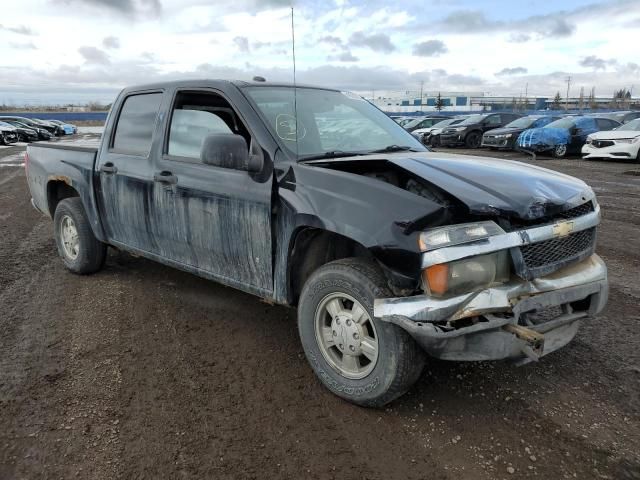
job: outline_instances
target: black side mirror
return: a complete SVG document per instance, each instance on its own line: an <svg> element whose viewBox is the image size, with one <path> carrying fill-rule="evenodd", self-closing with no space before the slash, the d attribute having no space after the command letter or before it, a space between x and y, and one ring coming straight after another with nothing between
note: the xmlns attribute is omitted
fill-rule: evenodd
<svg viewBox="0 0 640 480"><path fill-rule="evenodd" d="M263 162L262 155L250 155L248 146L244 137L240 135L227 133L223 134L213 133L206 136L203 142L200 155L200 159L204 164L226 168L251 172L258 172L262 170Z"/></svg>

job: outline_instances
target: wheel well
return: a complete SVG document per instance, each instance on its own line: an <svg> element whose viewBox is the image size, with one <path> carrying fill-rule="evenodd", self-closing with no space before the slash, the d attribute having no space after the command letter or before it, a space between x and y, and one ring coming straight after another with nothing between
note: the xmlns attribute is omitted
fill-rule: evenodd
<svg viewBox="0 0 640 480"><path fill-rule="evenodd" d="M359 243L345 236L332 232L316 228L304 227L294 234L294 238L289 254L288 271L289 301L291 305L296 305L305 282L314 271L321 266L334 260L352 257L358 257L373 258L369 250Z"/></svg>
<svg viewBox="0 0 640 480"><path fill-rule="evenodd" d="M79 193L65 181L61 180L52 180L47 185L47 203L50 215L53 217L58 204L62 199L73 197L79 197Z"/></svg>

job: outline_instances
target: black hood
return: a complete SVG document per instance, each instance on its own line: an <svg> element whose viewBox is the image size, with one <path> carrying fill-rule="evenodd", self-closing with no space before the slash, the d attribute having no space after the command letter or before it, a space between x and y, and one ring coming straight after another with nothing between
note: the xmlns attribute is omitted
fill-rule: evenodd
<svg viewBox="0 0 640 480"><path fill-rule="evenodd" d="M466 205L471 213L516 217L526 220L531 220L551 215L569 209L586 202L594 196L591 188L579 179L550 170L514 161L432 152L428 153L413 153L390 155L388 160L446 191Z"/></svg>
<svg viewBox="0 0 640 480"><path fill-rule="evenodd" d="M550 170L515 161L433 152L400 152L386 155L369 155L322 161L322 163L350 163L354 164L379 161L386 161L420 178L452 196L468 208L470 214L484 216L526 220L535 220L567 210L586 202L594 197L592 189L579 179Z"/></svg>

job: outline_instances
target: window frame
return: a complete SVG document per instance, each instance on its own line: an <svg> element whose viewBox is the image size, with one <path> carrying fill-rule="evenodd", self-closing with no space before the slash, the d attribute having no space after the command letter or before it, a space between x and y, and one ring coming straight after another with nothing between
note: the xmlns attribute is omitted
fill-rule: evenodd
<svg viewBox="0 0 640 480"><path fill-rule="evenodd" d="M155 133L157 129L158 123L161 117L160 112L161 112L164 99L165 89L153 89L151 90L129 91L120 103L119 101L117 116L111 129L108 147L108 152L113 154L124 155L144 159L148 159L152 154L155 137ZM121 119L122 111L128 99L134 96L147 95L151 95L154 94L159 94L161 95L155 120L152 130L151 141L149 149L146 155L141 154L119 149L114 146L115 139L119 124Z"/></svg>
<svg viewBox="0 0 640 480"><path fill-rule="evenodd" d="M249 134L250 138L250 143L248 146L248 151L251 152L251 145L255 140L255 136L248 123L240 113L238 109L221 90L214 88L199 87L193 88L185 87L181 87L175 89L171 97L167 119L164 126L162 147L160 155L163 161L193 164L211 168L223 168L217 166L205 164L198 158L186 157L175 155L170 155L168 151L172 121L175 108L174 108L178 95L182 93L195 93L212 94L217 95L225 100L229 105L237 117Z"/></svg>

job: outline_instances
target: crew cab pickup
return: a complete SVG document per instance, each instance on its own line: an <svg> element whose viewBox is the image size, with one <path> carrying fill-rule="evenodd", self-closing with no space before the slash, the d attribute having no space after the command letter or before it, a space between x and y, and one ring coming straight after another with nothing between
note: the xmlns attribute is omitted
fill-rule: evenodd
<svg viewBox="0 0 640 480"><path fill-rule="evenodd" d="M518 162L431 152L379 109L354 94L329 89L262 82L197 81L193 80L125 88L118 96L108 117L100 144L34 143L27 148L26 170L33 206L52 218L58 252L69 271L81 274L95 273L103 266L109 245L298 309L298 330L307 359L321 382L333 393L359 405L380 406L398 397L415 382L429 357L461 361L511 359L520 363L534 361L570 342L583 319L599 313L606 303L608 288L606 266L594 252L600 208L592 190L578 179Z"/></svg>

